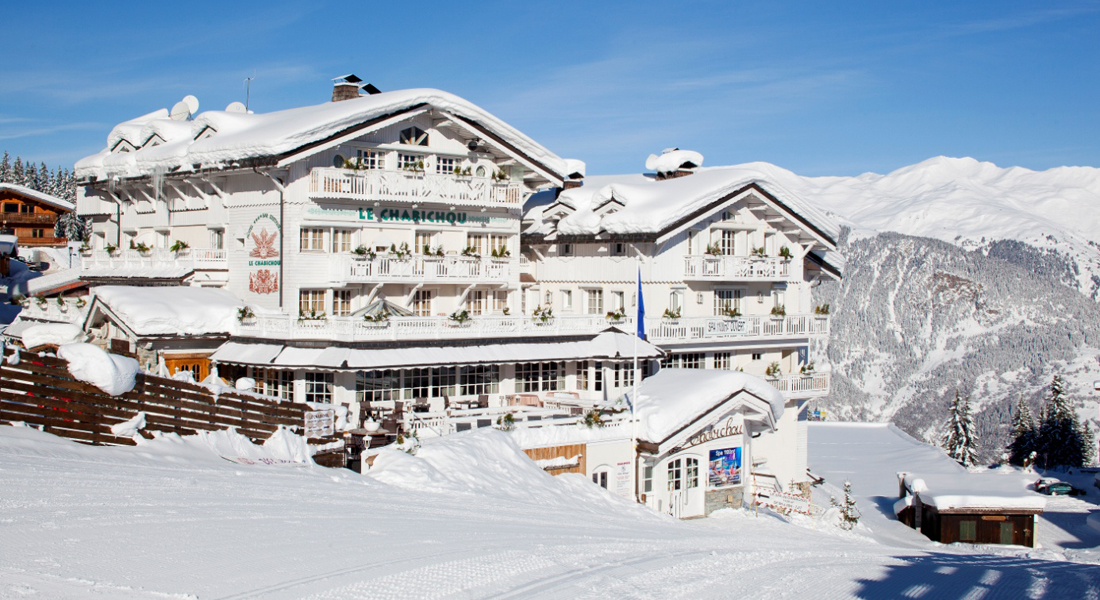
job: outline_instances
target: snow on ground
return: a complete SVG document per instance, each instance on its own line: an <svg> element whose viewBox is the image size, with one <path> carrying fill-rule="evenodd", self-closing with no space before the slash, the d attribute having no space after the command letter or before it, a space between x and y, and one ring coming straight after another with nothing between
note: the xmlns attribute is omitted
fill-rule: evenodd
<svg viewBox="0 0 1100 600"><path fill-rule="evenodd" d="M708 519L680 522L611 497L580 476L550 477L524 458L506 434L482 430L426 442L417 457L389 454L374 476L301 464L239 464L223 460L215 451L261 458L265 449L214 440L165 436L128 448L89 448L24 427L0 428L0 598L193 598L204 599L284 598L754 598L1089 598L1100 591L1100 567L1015 554L992 555L920 542L919 536L888 535L887 528L904 532L904 526L871 516L865 529L846 533L807 519L793 524L767 512L723 511ZM887 468L885 459L922 457L903 444L882 439L897 448L869 455L874 464L864 469L836 443L828 465L860 472L855 489L881 495L897 485L891 472L879 485L870 473ZM870 430L852 430L849 448L867 459L865 434ZM816 427L811 431L813 447L827 450L820 433Z"/></svg>

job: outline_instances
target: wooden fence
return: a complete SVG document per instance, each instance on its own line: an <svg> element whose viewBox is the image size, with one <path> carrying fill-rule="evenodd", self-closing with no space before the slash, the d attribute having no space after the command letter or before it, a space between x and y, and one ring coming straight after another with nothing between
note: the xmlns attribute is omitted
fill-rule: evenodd
<svg viewBox="0 0 1100 600"><path fill-rule="evenodd" d="M146 438L152 438L151 430L191 436L201 430L220 430L231 427L254 442L261 443L281 426L302 430L308 406L224 389L216 394L205 386L139 373L133 390L118 396L107 395L93 385L77 380L69 373L66 361L15 349L19 357L17 364L10 364L6 355L0 365L0 421L20 421L41 427L44 431L84 443L99 445L136 445L132 438L113 435L110 426L130 420L140 412L145 413L146 427L139 433ZM315 461L326 466L344 466L343 449L314 455ZM336 438L309 439L310 444L325 444L336 441Z"/></svg>

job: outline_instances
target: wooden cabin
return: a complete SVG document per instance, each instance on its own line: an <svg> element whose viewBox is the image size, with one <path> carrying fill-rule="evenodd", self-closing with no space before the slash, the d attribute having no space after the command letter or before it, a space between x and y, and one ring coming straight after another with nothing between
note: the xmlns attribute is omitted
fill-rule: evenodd
<svg viewBox="0 0 1100 600"><path fill-rule="evenodd" d="M68 201L22 186L9 183L0 183L0 229L10 230L18 239L19 245L23 247L50 246L65 245L68 240L63 237L55 237L54 228L58 219L62 214L75 211L75 206Z"/></svg>

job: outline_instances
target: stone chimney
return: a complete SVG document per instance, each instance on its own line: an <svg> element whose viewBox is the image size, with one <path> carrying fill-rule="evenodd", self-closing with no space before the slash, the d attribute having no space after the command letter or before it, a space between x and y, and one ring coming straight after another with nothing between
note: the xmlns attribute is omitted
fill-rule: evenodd
<svg viewBox="0 0 1100 600"><path fill-rule="evenodd" d="M332 94L332 102L337 102L347 100L359 98L359 84L363 81L354 74L348 74L333 79L334 84Z"/></svg>

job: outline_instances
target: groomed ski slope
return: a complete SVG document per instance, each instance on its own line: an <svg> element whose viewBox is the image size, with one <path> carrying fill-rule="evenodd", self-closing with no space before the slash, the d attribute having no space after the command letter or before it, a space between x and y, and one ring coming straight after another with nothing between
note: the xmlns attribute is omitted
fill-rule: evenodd
<svg viewBox="0 0 1100 600"><path fill-rule="evenodd" d="M791 524L773 515L731 511L719 517L680 523L611 497L578 476L549 477L527 460L504 432L484 431L460 434L422 448L415 458L400 453L381 458L370 476L297 464L247 465L225 461L210 449L239 447L238 440L165 437L133 448L89 448L28 428L0 426L0 598L236 598L755 598L1090 598L1100 591L1100 566L1042 559L1034 551L1010 550L1001 556L978 554L971 548L939 548L915 538L895 545L886 519L866 519L870 527L849 533L809 519ZM816 427L811 434L814 449L820 446Z"/></svg>

